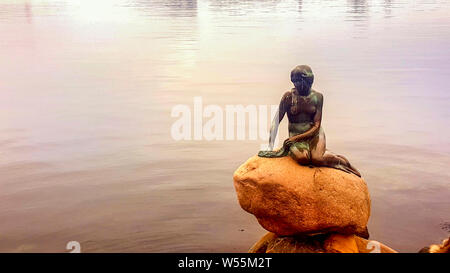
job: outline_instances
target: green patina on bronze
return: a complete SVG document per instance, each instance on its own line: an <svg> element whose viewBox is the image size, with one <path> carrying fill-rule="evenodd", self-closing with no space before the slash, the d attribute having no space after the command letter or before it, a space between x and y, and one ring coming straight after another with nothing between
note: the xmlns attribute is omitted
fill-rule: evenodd
<svg viewBox="0 0 450 273"><path fill-rule="evenodd" d="M289 150L283 147L276 151L260 151L258 152L258 156L262 157L271 158L275 158L287 156L289 154Z"/></svg>
<svg viewBox="0 0 450 273"><path fill-rule="evenodd" d="M283 145L279 150L275 151L260 151L258 152L258 156L262 157L273 158L288 156L289 154L289 149L292 145L296 147L297 149L302 150L310 150L310 146L309 142L302 141L300 142L296 142L290 145Z"/></svg>
<svg viewBox="0 0 450 273"><path fill-rule="evenodd" d="M303 72L302 76L305 77L313 77L314 76L312 72L313 71L307 71Z"/></svg>
<svg viewBox="0 0 450 273"><path fill-rule="evenodd" d="M257 156L271 158L290 156L300 164L305 165L325 166L338 169L361 176L357 169L353 167L350 163L344 156L335 154L326 149L326 143L324 131L321 126L323 99L323 95L311 88L314 80L314 76L310 67L305 65L301 65L294 68L291 73L291 80L295 86L292 90L285 93L282 98L280 103L279 110L272 124L270 135L269 146L272 150L279 124L286 113L289 121L289 138L285 140L282 147L276 151L260 151Z"/></svg>

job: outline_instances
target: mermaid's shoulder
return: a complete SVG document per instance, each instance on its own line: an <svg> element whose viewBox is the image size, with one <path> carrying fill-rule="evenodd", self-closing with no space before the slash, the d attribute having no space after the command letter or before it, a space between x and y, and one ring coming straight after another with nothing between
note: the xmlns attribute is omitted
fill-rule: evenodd
<svg viewBox="0 0 450 273"><path fill-rule="evenodd" d="M319 103L323 103L323 94L317 91L312 89L311 91L312 99L316 104Z"/></svg>
<svg viewBox="0 0 450 273"><path fill-rule="evenodd" d="M312 94L318 97L323 97L323 94L320 92L316 90L312 89L311 88L311 92L314 93Z"/></svg>
<svg viewBox="0 0 450 273"><path fill-rule="evenodd" d="M291 99L292 97L293 92L294 91L291 90L287 91L283 94L282 99L283 100L287 99Z"/></svg>
<svg viewBox="0 0 450 273"><path fill-rule="evenodd" d="M283 95L281 99L280 104L284 106L283 107L287 108L288 107L292 104L292 92L290 91L286 91Z"/></svg>

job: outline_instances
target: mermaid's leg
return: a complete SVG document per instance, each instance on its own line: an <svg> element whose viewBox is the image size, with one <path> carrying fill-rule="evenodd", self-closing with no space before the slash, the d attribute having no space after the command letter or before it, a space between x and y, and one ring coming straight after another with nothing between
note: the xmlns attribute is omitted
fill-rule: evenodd
<svg viewBox="0 0 450 273"><path fill-rule="evenodd" d="M296 161L300 164L303 165L311 165L311 154L309 150L309 145L306 144L308 143L298 142L300 143L295 143L290 147L289 151L290 151L289 155Z"/></svg>
<svg viewBox="0 0 450 273"><path fill-rule="evenodd" d="M310 143L311 147L311 160L313 165L318 166L322 166L329 167L342 170L349 173L352 173L360 177L361 176L358 170L352 166L348 160L345 157L338 155L326 150L326 141L325 134L321 128L319 135L314 138Z"/></svg>

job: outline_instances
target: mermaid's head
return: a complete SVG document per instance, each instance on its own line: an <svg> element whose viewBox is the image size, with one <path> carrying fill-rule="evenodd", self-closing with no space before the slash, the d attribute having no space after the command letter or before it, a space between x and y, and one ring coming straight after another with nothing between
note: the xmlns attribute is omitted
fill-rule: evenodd
<svg viewBox="0 0 450 273"><path fill-rule="evenodd" d="M299 65L294 68L291 72L291 80L298 92L302 95L309 94L311 88L314 80L314 76L310 67L306 65Z"/></svg>

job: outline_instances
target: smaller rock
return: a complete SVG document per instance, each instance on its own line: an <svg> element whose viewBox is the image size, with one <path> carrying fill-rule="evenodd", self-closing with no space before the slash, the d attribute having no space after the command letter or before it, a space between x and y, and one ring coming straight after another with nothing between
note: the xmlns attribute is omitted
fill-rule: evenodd
<svg viewBox="0 0 450 273"><path fill-rule="evenodd" d="M358 251L358 253L398 253L398 252L391 248L377 241L373 240L368 240L364 238L355 235L353 236L357 245Z"/></svg>
<svg viewBox="0 0 450 273"><path fill-rule="evenodd" d="M450 253L450 237L444 240L443 240L442 244L438 245L434 244L429 246L430 247L425 247L420 250L419 253Z"/></svg>
<svg viewBox="0 0 450 273"><path fill-rule="evenodd" d="M324 247L328 253L359 253L358 245L357 244L355 238L358 236L350 235L332 234L325 240L324 245Z"/></svg>
<svg viewBox="0 0 450 273"><path fill-rule="evenodd" d="M269 232L258 241L248 252L251 253L398 253L396 251L383 244L376 241L367 240L355 235L344 235L335 233L331 234L322 234L310 236L279 236L273 233Z"/></svg>
<svg viewBox="0 0 450 273"><path fill-rule="evenodd" d="M322 234L320 235L300 237L286 236L279 236L271 232L269 232L258 241L248 252L251 253L322 253L326 252L323 247L323 243L327 237Z"/></svg>

